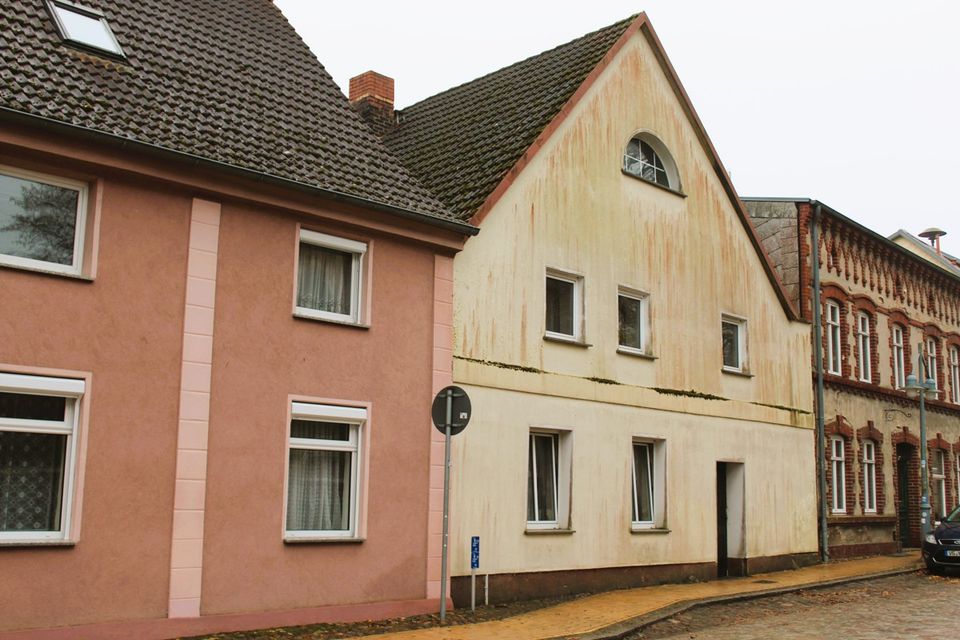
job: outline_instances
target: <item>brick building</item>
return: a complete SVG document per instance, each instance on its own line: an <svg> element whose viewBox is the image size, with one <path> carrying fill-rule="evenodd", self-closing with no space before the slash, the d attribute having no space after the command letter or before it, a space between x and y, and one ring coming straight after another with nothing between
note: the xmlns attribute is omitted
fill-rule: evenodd
<svg viewBox="0 0 960 640"><path fill-rule="evenodd" d="M920 448L918 404L903 391L907 375L918 375L918 357L923 354L928 375L936 381L938 396L928 402L927 422L930 498L934 520L957 505L960 479L960 272L955 259L902 230L887 239L824 205L809 200L744 199L766 250L804 318L812 320L813 282L810 226L815 207L819 206L818 243L824 379L825 453L828 543L831 556L850 556L920 546Z"/></svg>

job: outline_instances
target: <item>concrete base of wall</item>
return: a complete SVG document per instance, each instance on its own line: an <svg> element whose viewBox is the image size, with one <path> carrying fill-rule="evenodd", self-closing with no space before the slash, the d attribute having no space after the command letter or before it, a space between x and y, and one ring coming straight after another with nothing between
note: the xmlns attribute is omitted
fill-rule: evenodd
<svg viewBox="0 0 960 640"><path fill-rule="evenodd" d="M489 575L489 602L493 604L648 586L672 582L705 581L715 579L717 575L716 563L708 562L572 570L495 574ZM730 560L731 575L744 575L796 568L813 564L819 560L816 552ZM451 580L451 596L456 607L470 607L470 576L453 576ZM483 587L484 583L483 575L477 575L477 599L481 604L484 599Z"/></svg>
<svg viewBox="0 0 960 640"><path fill-rule="evenodd" d="M193 618L170 618L106 623L47 629L37 629L18 631L0 631L0 640L87 640L94 638L101 640L164 640L180 637L234 631L325 623L351 622L395 618L439 612L440 599L424 599L363 604L330 606L290 610L240 614L205 616Z"/></svg>

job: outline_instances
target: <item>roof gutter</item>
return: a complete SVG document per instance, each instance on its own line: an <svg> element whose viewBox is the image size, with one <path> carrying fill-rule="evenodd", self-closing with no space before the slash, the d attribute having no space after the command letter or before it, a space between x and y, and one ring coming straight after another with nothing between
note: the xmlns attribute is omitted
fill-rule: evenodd
<svg viewBox="0 0 960 640"><path fill-rule="evenodd" d="M38 126L56 133L80 138L95 139L108 142L124 149L128 148L161 158L206 168L248 179L299 191L351 205L375 210L469 236L479 233L479 227L458 221L441 219L425 213L409 210L382 202L313 185L175 150L165 147L77 125L0 106L0 118L15 122Z"/></svg>

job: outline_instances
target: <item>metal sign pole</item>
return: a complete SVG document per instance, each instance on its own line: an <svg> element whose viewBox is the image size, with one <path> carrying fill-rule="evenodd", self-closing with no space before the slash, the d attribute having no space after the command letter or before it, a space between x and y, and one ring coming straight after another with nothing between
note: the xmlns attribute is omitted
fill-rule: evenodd
<svg viewBox="0 0 960 640"><path fill-rule="evenodd" d="M448 564L448 524L449 490L450 460L453 389L446 389L445 439L443 511L442 548L441 571L441 600L440 617L441 625L445 622L447 606L446 600L447 594Z"/></svg>

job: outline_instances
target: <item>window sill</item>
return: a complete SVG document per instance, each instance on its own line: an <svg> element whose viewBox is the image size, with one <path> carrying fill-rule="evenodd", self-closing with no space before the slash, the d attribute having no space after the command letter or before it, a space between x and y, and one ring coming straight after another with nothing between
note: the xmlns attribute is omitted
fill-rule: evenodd
<svg viewBox="0 0 960 640"><path fill-rule="evenodd" d="M563 528L537 529L526 528L523 535L569 535L575 533L575 529Z"/></svg>
<svg viewBox="0 0 960 640"><path fill-rule="evenodd" d="M78 541L74 540L52 539L50 540L0 540L0 548L7 547L75 547Z"/></svg>
<svg viewBox="0 0 960 640"><path fill-rule="evenodd" d="M292 315L297 319L325 323L350 327L366 330L370 330L370 325L365 323L358 323L347 321L323 318L301 313L295 311Z"/></svg>
<svg viewBox="0 0 960 640"><path fill-rule="evenodd" d="M546 341L559 343L582 348L589 348L593 346L592 344L586 342L573 337L567 337L549 334L545 334L543 338Z"/></svg>
<svg viewBox="0 0 960 640"><path fill-rule="evenodd" d="M283 542L289 545L312 544L357 544L365 542L365 538L361 537L329 537L320 536L316 537L284 537Z"/></svg>
<svg viewBox="0 0 960 640"><path fill-rule="evenodd" d="M668 534L672 532L669 528L647 527L631 527L631 534Z"/></svg>
<svg viewBox="0 0 960 640"><path fill-rule="evenodd" d="M649 360L656 360L659 358L654 355L649 353L631 349L632 348L618 347L617 349L617 353L623 355Z"/></svg>
<svg viewBox="0 0 960 640"><path fill-rule="evenodd" d="M659 184L635 175L621 168L621 173L624 175L667 192L685 199L689 196L681 191L668 187Z"/></svg>
<svg viewBox="0 0 960 640"><path fill-rule="evenodd" d="M21 265L11 264L0 261L0 269L8 269L36 274L63 278L75 280L83 282L92 283L96 280L91 277L83 274L67 273L50 269L45 269L37 267L32 267Z"/></svg>
<svg viewBox="0 0 960 640"><path fill-rule="evenodd" d="M755 376L748 371L730 369L725 367L721 369L721 373L725 374L747 378L752 378Z"/></svg>

